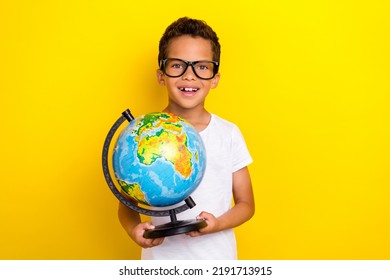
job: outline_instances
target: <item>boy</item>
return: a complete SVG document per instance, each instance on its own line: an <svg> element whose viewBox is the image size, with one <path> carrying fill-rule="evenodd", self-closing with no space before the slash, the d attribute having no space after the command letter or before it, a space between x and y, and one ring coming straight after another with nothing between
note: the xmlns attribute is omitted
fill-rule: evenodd
<svg viewBox="0 0 390 280"><path fill-rule="evenodd" d="M191 196L196 203L196 207L178 214L178 219L204 219L208 225L198 231L163 238L149 239L142 238L144 231L153 228L153 224L162 224L170 221L168 217L152 217L152 224L148 222L141 223L139 214L129 209L120 203L118 213L120 222L131 238L142 247L142 259L237 259L236 243L233 228L247 221L253 216L255 207L250 176L247 167L252 161L244 140L237 126L207 111L204 106L209 90L217 87L220 77L218 70L220 55L220 46L217 35L205 22L185 17L177 20L167 28L160 41L158 58L160 67L157 71L157 82L166 88L168 93L168 104L164 111L179 115L188 121L199 131L206 148L207 162L205 174L201 183ZM232 199L235 200L232 208Z"/></svg>

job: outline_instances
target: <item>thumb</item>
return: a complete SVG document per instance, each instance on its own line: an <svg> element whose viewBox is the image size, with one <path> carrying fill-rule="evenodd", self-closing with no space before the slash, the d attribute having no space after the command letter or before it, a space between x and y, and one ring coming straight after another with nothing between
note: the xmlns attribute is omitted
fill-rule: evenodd
<svg viewBox="0 0 390 280"><path fill-rule="evenodd" d="M206 220L206 221L210 219L211 214L207 212L204 211L200 213L196 218L197 219L202 220L200 219Z"/></svg>
<svg viewBox="0 0 390 280"><path fill-rule="evenodd" d="M142 228L145 230L150 230L155 228L156 227L149 222L146 222L142 224Z"/></svg>

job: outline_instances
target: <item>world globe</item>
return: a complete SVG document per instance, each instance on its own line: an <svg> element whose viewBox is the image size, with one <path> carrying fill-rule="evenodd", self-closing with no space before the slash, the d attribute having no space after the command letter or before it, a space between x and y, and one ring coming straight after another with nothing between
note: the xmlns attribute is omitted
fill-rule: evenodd
<svg viewBox="0 0 390 280"><path fill-rule="evenodd" d="M194 127L181 117L165 112L158 112L144 115L136 118L124 128L117 139L112 156L112 163L115 176L123 192L134 200L144 205L159 207L171 206L185 200L199 185L204 175L206 164L206 152L201 137Z"/></svg>

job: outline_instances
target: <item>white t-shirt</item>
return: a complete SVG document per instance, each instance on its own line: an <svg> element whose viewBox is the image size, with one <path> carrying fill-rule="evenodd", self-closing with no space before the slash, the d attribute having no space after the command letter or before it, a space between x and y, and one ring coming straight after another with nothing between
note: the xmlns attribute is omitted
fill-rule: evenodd
<svg viewBox="0 0 390 280"><path fill-rule="evenodd" d="M250 155L243 137L238 127L234 124L212 114L209 125L200 134L205 146L207 160L205 173L201 183L191 196L195 202L197 206L176 215L178 220L194 219L203 211L211 213L217 217L229 210L232 206L232 174L251 163L252 159ZM236 241L233 229L230 229L197 237L191 237L184 234L166 237L164 241L161 245L155 247L142 250L142 259L165 259L167 260L176 259L180 260L191 259L199 260L204 259L237 259ZM170 217L152 217L152 224L157 225L170 222Z"/></svg>

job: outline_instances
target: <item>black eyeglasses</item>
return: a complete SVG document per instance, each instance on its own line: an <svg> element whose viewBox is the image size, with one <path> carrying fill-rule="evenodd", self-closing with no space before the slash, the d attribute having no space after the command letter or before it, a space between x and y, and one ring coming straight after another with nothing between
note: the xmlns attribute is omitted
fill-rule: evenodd
<svg viewBox="0 0 390 280"><path fill-rule="evenodd" d="M166 58L161 61L160 69L164 72L163 73L169 77L173 77L174 78L182 76L186 71L189 65L197 77L204 80L208 80L214 78L218 72L219 66L219 62L203 60L199 61L188 61L176 58Z"/></svg>

